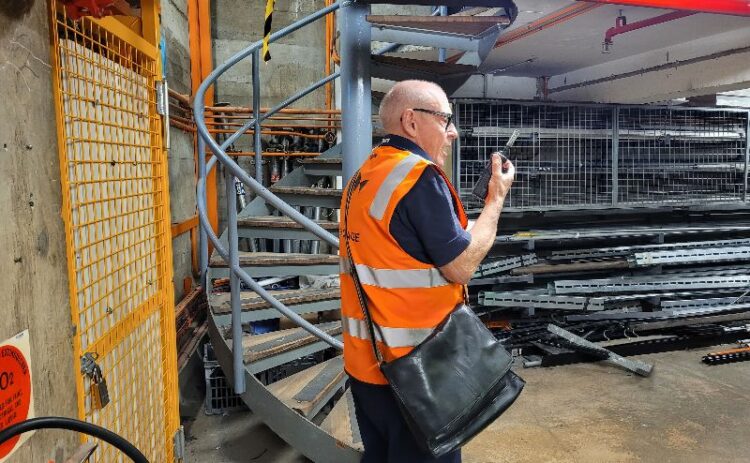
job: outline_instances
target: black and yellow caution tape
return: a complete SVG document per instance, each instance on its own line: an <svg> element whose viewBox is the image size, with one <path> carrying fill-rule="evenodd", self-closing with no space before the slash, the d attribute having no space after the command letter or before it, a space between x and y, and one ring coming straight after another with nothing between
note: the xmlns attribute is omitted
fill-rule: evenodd
<svg viewBox="0 0 750 463"><path fill-rule="evenodd" d="M266 5L265 13L264 32L263 43L262 48L263 60L267 62L272 58L269 51L269 41L271 33L271 29L273 12L275 0L267 0Z"/></svg>

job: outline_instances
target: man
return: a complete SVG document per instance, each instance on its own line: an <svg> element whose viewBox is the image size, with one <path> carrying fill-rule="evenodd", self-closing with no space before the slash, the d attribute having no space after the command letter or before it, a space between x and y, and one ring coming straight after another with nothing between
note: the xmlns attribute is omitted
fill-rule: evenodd
<svg viewBox="0 0 750 463"><path fill-rule="evenodd" d="M472 229L467 231L467 219L458 196L442 170L457 133L447 96L439 86L431 82L411 80L398 83L384 96L379 113L385 130L390 134L376 147L344 191L341 209L343 220L340 251L344 268L349 269L345 240L348 239L354 265L366 296L380 350L386 362L407 354L417 345L464 299L465 286L493 244L504 199L513 181L515 170L509 161L503 167L500 155L492 155L493 172L484 208ZM422 452L409 430L376 361L364 316L351 275L342 269L341 280L345 368L350 378L359 430L365 447L363 463L461 462L460 450L436 459ZM348 211L346 205L349 187L352 191Z"/></svg>

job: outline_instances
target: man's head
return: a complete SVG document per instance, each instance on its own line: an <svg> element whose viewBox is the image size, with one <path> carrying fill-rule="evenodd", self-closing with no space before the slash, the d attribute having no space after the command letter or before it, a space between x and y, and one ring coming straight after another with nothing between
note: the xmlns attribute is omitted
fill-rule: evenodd
<svg viewBox="0 0 750 463"><path fill-rule="evenodd" d="M452 142L458 137L455 125L451 122L452 112L447 97L442 89L435 83L417 80L408 80L396 83L385 96L380 106L379 114L385 130L389 133L407 138L413 141L422 148L435 163L442 168L450 152Z"/></svg>

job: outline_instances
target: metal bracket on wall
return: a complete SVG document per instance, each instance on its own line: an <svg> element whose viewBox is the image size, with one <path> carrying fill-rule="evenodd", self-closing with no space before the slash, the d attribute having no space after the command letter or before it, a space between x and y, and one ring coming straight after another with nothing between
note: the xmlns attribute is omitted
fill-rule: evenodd
<svg viewBox="0 0 750 463"><path fill-rule="evenodd" d="M182 461L185 457L185 441L184 426L180 425L175 434L173 438L174 451L174 455L175 461Z"/></svg>

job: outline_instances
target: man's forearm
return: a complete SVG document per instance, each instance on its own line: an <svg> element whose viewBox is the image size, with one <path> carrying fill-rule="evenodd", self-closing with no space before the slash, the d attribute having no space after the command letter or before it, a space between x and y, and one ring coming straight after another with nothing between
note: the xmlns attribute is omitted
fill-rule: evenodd
<svg viewBox="0 0 750 463"><path fill-rule="evenodd" d="M447 279L455 283L467 284L481 262L486 256L493 244L496 236L498 222L501 214L502 207L502 203L487 203L470 232L471 236L471 241L469 245L461 254L448 264L439 268Z"/></svg>

